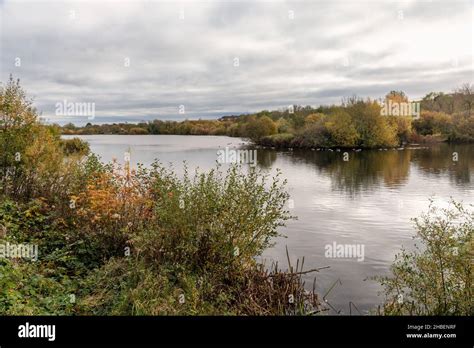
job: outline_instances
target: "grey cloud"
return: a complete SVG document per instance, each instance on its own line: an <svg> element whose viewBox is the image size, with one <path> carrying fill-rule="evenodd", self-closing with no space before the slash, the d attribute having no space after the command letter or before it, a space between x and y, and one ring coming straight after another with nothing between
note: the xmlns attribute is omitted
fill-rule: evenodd
<svg viewBox="0 0 474 348"><path fill-rule="evenodd" d="M55 103L63 100L96 102L97 117L94 122L159 118L172 119L221 116L283 107L293 103L314 105L339 102L342 97L352 95L379 97L394 89L403 89L410 97L417 98L432 90L449 90L472 79L472 33L463 28L470 28L472 5L469 1L443 2L306 1L288 2L261 1L168 2L100 2L21 2L8 0L0 3L1 29L0 43L2 50L0 79L5 81L10 73L19 78L44 115L53 117ZM186 105L186 115L180 115L177 111L180 104ZM14 67L15 57L22 57L22 67ZM448 66L452 56L458 60L456 67ZM453 20L453 28L445 26L447 19ZM457 35L445 35L446 30L453 30ZM399 10L403 10L403 20L397 18ZM239 59L239 67L234 67L234 58ZM288 11L293 11L295 18L290 20ZM125 59L130 59L130 67L124 66ZM178 17L184 9L184 20ZM69 18L73 10L75 19Z"/></svg>

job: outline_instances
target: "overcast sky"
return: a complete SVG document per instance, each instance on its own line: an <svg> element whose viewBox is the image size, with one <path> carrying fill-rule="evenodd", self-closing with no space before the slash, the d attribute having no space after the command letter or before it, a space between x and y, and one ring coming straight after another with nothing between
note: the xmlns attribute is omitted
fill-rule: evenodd
<svg viewBox="0 0 474 348"><path fill-rule="evenodd" d="M342 97L355 95L379 98L394 89L405 91L410 98L418 98L430 91L449 91L465 82L473 83L473 37L474 5L473 1L247 1L88 1L56 1L52 2L0 0L1 81L5 82L10 73L19 78L40 112L55 122L64 123L68 119L55 115L56 103L65 101L95 103L95 122L133 121L155 119L214 118L219 116L286 107L291 104L314 105L339 103ZM77 117L70 120L78 124L88 122L87 118ZM179 113L179 105L184 105L184 114Z"/></svg>

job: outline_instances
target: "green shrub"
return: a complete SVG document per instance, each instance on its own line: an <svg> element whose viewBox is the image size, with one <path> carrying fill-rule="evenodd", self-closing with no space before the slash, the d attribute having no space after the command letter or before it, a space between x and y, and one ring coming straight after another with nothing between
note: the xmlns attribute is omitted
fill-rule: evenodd
<svg viewBox="0 0 474 348"><path fill-rule="evenodd" d="M249 138L254 141L258 141L260 138L277 133L277 126L273 120L267 116L263 116L259 117L253 117L246 123L245 128L245 134L244 136Z"/></svg>
<svg viewBox="0 0 474 348"><path fill-rule="evenodd" d="M474 315L473 288L473 271L472 262L473 252L474 214L471 204L470 210L465 208L459 203L452 201L451 207L443 209L437 208L431 205L428 213L424 214L419 218L414 219L417 232L415 239L421 241L422 245L416 245L415 251L408 251L404 249L397 255L394 263L391 268L392 276L376 278L383 284L387 301L384 307L384 313L390 315Z"/></svg>
<svg viewBox="0 0 474 348"><path fill-rule="evenodd" d="M156 164L149 174L148 185L151 192L154 209L153 219L143 233L138 235L134 244L149 261L155 264L160 264L164 261L182 265L191 270L210 273L217 277L221 277L234 270L254 264L254 258L271 245L271 240L278 235L277 230L290 216L284 205L289 195L284 191L278 174L267 189L267 176L254 169L244 175L236 165L223 174L218 168L207 173L196 173L193 177L186 172L184 178L179 178L172 172Z"/></svg>
<svg viewBox="0 0 474 348"><path fill-rule="evenodd" d="M291 147L292 145L292 140L294 139L294 135L289 133L279 133L281 134L276 134L268 136L261 138L258 142L259 145L272 147L283 148Z"/></svg>
<svg viewBox="0 0 474 348"><path fill-rule="evenodd" d="M2 289L2 293L0 297L0 315L70 315L74 313L75 299L77 289L72 280L64 274L60 277L51 276L58 273L56 269L39 265L39 262L23 261L18 262L5 259L0 259L0 289Z"/></svg>
<svg viewBox="0 0 474 348"><path fill-rule="evenodd" d="M90 151L89 144L86 142L78 138L73 138L71 139L61 139L61 145L65 155L79 154L80 155L88 155Z"/></svg>
<svg viewBox="0 0 474 348"><path fill-rule="evenodd" d="M302 148L325 147L332 147L331 139L331 135L326 126L321 121L314 123L310 123L303 127L296 135L292 142L292 146Z"/></svg>

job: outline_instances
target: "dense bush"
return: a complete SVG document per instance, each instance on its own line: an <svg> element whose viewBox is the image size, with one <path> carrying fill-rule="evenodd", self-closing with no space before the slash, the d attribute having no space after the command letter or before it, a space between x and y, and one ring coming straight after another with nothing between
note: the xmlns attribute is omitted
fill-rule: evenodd
<svg viewBox="0 0 474 348"><path fill-rule="evenodd" d="M4 262L0 265L4 287L9 295L3 299L1 311L6 314L269 314L298 314L323 310L316 295L307 293L297 272L265 271L255 260L277 235L277 228L290 218L284 207L287 196L277 176L269 187L267 177L255 171L244 174L235 166L226 173L217 170L178 178L174 173L156 164L152 169L132 171L116 166L100 166L93 171L86 167L97 166L96 158L81 162L85 168L77 174L84 176L88 183L81 192L71 195L70 204L65 212L42 197L23 203L5 198L0 206L0 222L6 232L0 240L15 243L37 244L41 253L39 261ZM35 273L35 282L28 283L26 279ZM295 297L294 302L287 301L290 295ZM36 295L25 300L30 292Z"/></svg>
<svg viewBox="0 0 474 348"><path fill-rule="evenodd" d="M279 133L281 134L276 134L268 136L266 136L260 139L259 144L263 146L270 146L280 148L287 148L292 146L292 140L296 137L292 134L288 133Z"/></svg>
<svg viewBox="0 0 474 348"><path fill-rule="evenodd" d="M272 135L277 133L277 127L275 123L267 116L263 116L261 117L251 117L248 121L245 126L245 136L252 140L257 141L263 137Z"/></svg>
<svg viewBox="0 0 474 348"><path fill-rule="evenodd" d="M359 134L352 120L350 115L346 111L339 109L340 110L335 110L331 116L325 124L326 129L329 133L330 140L329 142L335 146L346 147L352 147L357 145L359 138Z"/></svg>
<svg viewBox="0 0 474 348"><path fill-rule="evenodd" d="M61 145L65 154L68 155L78 154L81 155L86 155L89 153L90 149L88 143L78 138L74 138L70 139L61 139Z"/></svg>
<svg viewBox="0 0 474 348"><path fill-rule="evenodd" d="M330 142L331 135L326 127L323 122L318 122L316 123L309 123L296 133L295 137L292 141L292 146L300 148L326 147L331 147L331 140Z"/></svg>
<svg viewBox="0 0 474 348"><path fill-rule="evenodd" d="M413 123L414 128L418 134L423 135L428 135L441 134L442 132L451 133L451 121L450 117L446 114L441 112L423 111L420 116L420 118L415 120Z"/></svg>
<svg viewBox="0 0 474 348"><path fill-rule="evenodd" d="M422 245L417 244L415 250L409 251L404 249L397 255L394 263L391 268L392 276L378 278L384 288L387 298L387 302L384 307L384 313L390 315L474 315L473 290L473 271L472 267L474 223L474 214L472 209L463 208L461 204L453 201L451 207L442 209L431 206L429 212L414 220L417 231L416 240L421 241Z"/></svg>

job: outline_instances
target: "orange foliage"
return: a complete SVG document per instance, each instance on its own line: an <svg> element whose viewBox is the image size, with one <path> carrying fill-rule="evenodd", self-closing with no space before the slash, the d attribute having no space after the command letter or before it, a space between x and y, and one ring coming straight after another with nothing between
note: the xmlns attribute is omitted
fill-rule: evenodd
<svg viewBox="0 0 474 348"><path fill-rule="evenodd" d="M125 174L119 171L100 173L93 177L89 182L86 190L75 197L71 197L79 219L86 229L92 224L90 230L98 231L102 230L113 231L119 230L129 232L136 230L149 220L152 215L152 201L147 192L143 192L143 187L134 172L127 170Z"/></svg>

